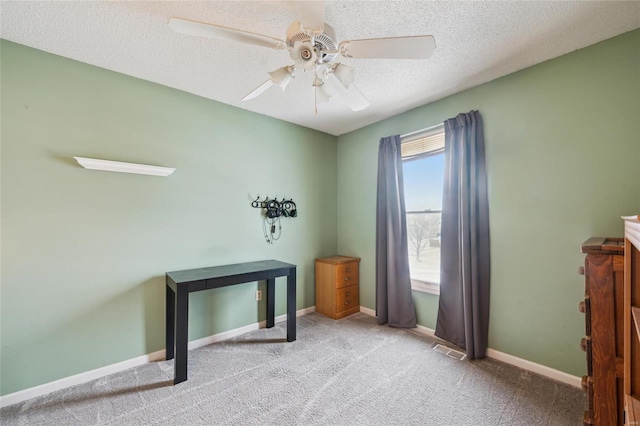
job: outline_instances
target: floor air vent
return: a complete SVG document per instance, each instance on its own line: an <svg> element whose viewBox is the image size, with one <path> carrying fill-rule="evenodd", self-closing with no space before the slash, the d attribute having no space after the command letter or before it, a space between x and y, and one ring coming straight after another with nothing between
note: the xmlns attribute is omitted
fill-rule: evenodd
<svg viewBox="0 0 640 426"><path fill-rule="evenodd" d="M434 350L452 358L459 360L463 360L466 356L467 355L463 353L440 344L438 344L432 348Z"/></svg>

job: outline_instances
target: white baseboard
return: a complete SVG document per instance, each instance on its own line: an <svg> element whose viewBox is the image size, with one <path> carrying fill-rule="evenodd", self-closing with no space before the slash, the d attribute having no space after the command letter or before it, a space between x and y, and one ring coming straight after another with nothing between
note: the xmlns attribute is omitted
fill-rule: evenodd
<svg viewBox="0 0 640 426"><path fill-rule="evenodd" d="M437 338L435 335L435 330L432 329L418 324L417 327L417 331L422 334L424 334L430 337Z"/></svg>
<svg viewBox="0 0 640 426"><path fill-rule="evenodd" d="M360 312L361 312L370 316L376 317L376 315L375 310L367 308L363 306L360 306Z"/></svg>
<svg viewBox="0 0 640 426"><path fill-rule="evenodd" d="M533 372L560 382L579 388L581 388L581 378L561 371L514 356L488 347L487 352L487 357ZM435 334L435 330L421 325L417 325L417 331L422 334L436 338ZM361 306L361 312L375 317L375 311Z"/></svg>
<svg viewBox="0 0 640 426"><path fill-rule="evenodd" d="M14 404L36 397L48 394L52 392L90 381L102 377L148 363L163 360L165 359L165 348L151 353L110 365L78 374L2 396L0 396L0 407L5 407ZM248 332L266 327L266 320L252 324L216 334L189 342L188 348L193 349L213 343L229 339ZM316 311L314 306L296 311L296 318ZM275 317L275 323L286 321L286 314Z"/></svg>
<svg viewBox="0 0 640 426"><path fill-rule="evenodd" d="M0 407L4 407L59 390L132 368L140 365L165 359L165 350L163 349L148 354L54 381L6 395L0 397ZM570 374L489 348L486 353L488 357L513 365L579 388L581 387L581 379ZM189 349L193 349L220 341L226 340L251 331L266 327L266 320L252 324L189 342ZM433 329L418 325L417 330L421 333L431 337L435 337ZM315 305L295 312L298 317L315 312ZM375 317L375 310L360 306L360 312ZM275 318L275 323L286 321L286 315L282 315Z"/></svg>
<svg viewBox="0 0 640 426"><path fill-rule="evenodd" d="M9 394L0 397L0 407L4 407L59 390L83 383L102 377L148 363L163 359L166 350L155 351L155 352L99 368L71 376Z"/></svg>
<svg viewBox="0 0 640 426"><path fill-rule="evenodd" d="M266 327L266 319L258 323L250 324L246 326L223 332L195 340L189 342L188 347L189 350L235 337L251 331ZM314 306L296 311L296 318L316 311ZM275 324L286 321L286 314L275 317ZM161 360L165 358L164 350L162 350L162 355Z"/></svg>
<svg viewBox="0 0 640 426"><path fill-rule="evenodd" d="M577 388L581 388L581 378L555 369L520 358L514 356L494 349L488 348L487 351L487 356L493 359L504 362L541 375L572 386Z"/></svg>

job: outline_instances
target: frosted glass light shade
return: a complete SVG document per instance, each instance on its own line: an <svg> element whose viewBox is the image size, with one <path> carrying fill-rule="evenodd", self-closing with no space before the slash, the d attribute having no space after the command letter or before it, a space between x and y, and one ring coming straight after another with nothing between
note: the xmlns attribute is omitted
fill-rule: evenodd
<svg viewBox="0 0 640 426"><path fill-rule="evenodd" d="M293 77L289 66L285 66L269 73L272 83L281 87L283 91L289 83Z"/></svg>
<svg viewBox="0 0 640 426"><path fill-rule="evenodd" d="M354 82L355 78L354 74L355 70L351 67L341 63L336 65L334 69L334 74L338 80L342 83L345 88L349 88L350 85Z"/></svg>
<svg viewBox="0 0 640 426"><path fill-rule="evenodd" d="M139 164L89 158L73 156L82 167L87 169L107 171L128 173L161 176L167 176L173 173L177 169L173 168Z"/></svg>

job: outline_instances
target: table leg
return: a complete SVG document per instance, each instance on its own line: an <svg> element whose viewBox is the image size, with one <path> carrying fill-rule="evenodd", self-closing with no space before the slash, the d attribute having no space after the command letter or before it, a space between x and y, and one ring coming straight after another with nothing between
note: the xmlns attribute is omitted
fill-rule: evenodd
<svg viewBox="0 0 640 426"><path fill-rule="evenodd" d="M179 286L177 293L177 310L176 333L176 343L174 367L174 385L187 380L187 368L188 346L188 321L189 299L189 293L186 288L180 288Z"/></svg>
<svg viewBox="0 0 640 426"><path fill-rule="evenodd" d="M166 285L166 314L165 318L166 328L166 344L165 342L166 350L166 360L174 359L175 335L175 294L169 285Z"/></svg>
<svg viewBox="0 0 640 426"><path fill-rule="evenodd" d="M291 342L296 340L296 267L290 269L289 274L287 277L287 341Z"/></svg>
<svg viewBox="0 0 640 426"><path fill-rule="evenodd" d="M275 278L270 278L272 279L267 279L266 300L267 307L266 328L270 328L274 327L275 323Z"/></svg>

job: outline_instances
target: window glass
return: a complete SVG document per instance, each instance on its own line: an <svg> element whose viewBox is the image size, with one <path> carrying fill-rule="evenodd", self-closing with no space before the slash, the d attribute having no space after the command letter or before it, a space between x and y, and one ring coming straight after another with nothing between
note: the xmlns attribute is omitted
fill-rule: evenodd
<svg viewBox="0 0 640 426"><path fill-rule="evenodd" d="M444 154L441 149L437 149L433 154L414 157L403 161L403 169L407 226L409 264L413 288L418 290L429 291L425 286L420 287L421 282L438 286L440 281L440 234L444 165Z"/></svg>

